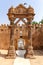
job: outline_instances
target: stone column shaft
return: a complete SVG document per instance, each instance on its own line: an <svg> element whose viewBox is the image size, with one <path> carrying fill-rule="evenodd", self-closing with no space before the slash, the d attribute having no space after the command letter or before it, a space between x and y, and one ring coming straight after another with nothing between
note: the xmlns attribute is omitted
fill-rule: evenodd
<svg viewBox="0 0 43 65"><path fill-rule="evenodd" d="M29 34L28 38L30 41L30 43L28 43L28 48L27 46L26 52L24 56L24 57L29 58L31 57L29 56L33 56L33 52L32 41L32 28L31 24L32 20L31 19L27 19L29 23L28 25L27 23L28 29L28 36Z"/></svg>
<svg viewBox="0 0 43 65"><path fill-rule="evenodd" d="M10 24L11 27L10 28L10 46L8 50L8 53L7 58L15 58L16 56L15 48L14 43L14 23Z"/></svg>

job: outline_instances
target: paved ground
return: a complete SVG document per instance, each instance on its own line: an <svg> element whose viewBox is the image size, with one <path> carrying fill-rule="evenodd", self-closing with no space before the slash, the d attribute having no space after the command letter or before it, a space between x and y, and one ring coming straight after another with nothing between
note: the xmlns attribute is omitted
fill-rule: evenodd
<svg viewBox="0 0 43 65"><path fill-rule="evenodd" d="M43 65L43 51L40 51L40 50L35 50L35 55L34 55L35 56L35 59L25 59L22 57L23 56L23 53L22 53L22 56L20 55L21 57L16 57L16 59L5 59L6 58L0 57L0 65ZM8 52L4 50L0 50L1 53L6 54ZM17 53L19 53L17 52ZM22 52L22 51L21 51ZM20 54L21 54L21 53Z"/></svg>
<svg viewBox="0 0 43 65"><path fill-rule="evenodd" d="M20 56L22 57L16 57L16 59L6 59L2 57L0 57L0 65L30 65L30 60L28 59L23 58L24 54L25 54L25 50L21 51L23 50L18 51L20 50L16 51L16 53ZM8 52L5 50L0 50L1 54L6 54Z"/></svg>
<svg viewBox="0 0 43 65"><path fill-rule="evenodd" d="M19 57L18 56L15 60L13 65L30 65L30 60L28 59L26 59Z"/></svg>
<svg viewBox="0 0 43 65"><path fill-rule="evenodd" d="M43 65L43 50L36 50L34 51L35 53L35 59L30 59L31 65Z"/></svg>
<svg viewBox="0 0 43 65"><path fill-rule="evenodd" d="M14 59L5 59L1 57L0 58L0 65L30 65L30 60L29 59L25 59L20 57L16 57L15 61Z"/></svg>
<svg viewBox="0 0 43 65"><path fill-rule="evenodd" d="M14 59L9 59L11 60L7 59L6 59L2 57L0 57L0 65L13 65L14 61Z"/></svg>

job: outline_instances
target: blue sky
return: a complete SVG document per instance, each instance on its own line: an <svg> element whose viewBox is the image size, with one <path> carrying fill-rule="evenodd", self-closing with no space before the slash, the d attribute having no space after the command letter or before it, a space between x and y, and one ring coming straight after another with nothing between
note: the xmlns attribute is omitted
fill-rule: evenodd
<svg viewBox="0 0 43 65"><path fill-rule="evenodd" d="M43 0L36 0L38 1L34 0L0 0L0 24L9 24L9 21L7 15L6 15L8 11L8 9L12 6L16 7L17 5L26 3L28 4L24 6L28 7L30 5L34 8L35 12L36 16L35 14L34 21L35 21L39 22L42 18L43 20Z"/></svg>

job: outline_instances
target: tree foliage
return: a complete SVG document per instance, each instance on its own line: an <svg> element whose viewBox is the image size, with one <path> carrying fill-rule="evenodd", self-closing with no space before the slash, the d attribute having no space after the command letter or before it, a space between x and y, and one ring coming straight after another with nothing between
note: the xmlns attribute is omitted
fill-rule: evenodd
<svg viewBox="0 0 43 65"><path fill-rule="evenodd" d="M40 25L40 23L43 24L43 18L39 23Z"/></svg>
<svg viewBox="0 0 43 65"><path fill-rule="evenodd" d="M33 26L35 24L43 24L43 18L41 21L37 22L38 21L34 21L32 22ZM30 22L26 23L29 24L29 23Z"/></svg>
<svg viewBox="0 0 43 65"><path fill-rule="evenodd" d="M34 21L33 20L32 24L38 24L38 22Z"/></svg>

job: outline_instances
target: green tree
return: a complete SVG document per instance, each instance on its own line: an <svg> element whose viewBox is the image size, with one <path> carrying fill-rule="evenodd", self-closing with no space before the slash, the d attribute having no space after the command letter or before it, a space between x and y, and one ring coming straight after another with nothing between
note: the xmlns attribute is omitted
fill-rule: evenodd
<svg viewBox="0 0 43 65"><path fill-rule="evenodd" d="M39 23L40 25L40 23L43 24L43 18Z"/></svg>
<svg viewBox="0 0 43 65"><path fill-rule="evenodd" d="M38 22L34 21L33 20L32 24L38 24Z"/></svg>

